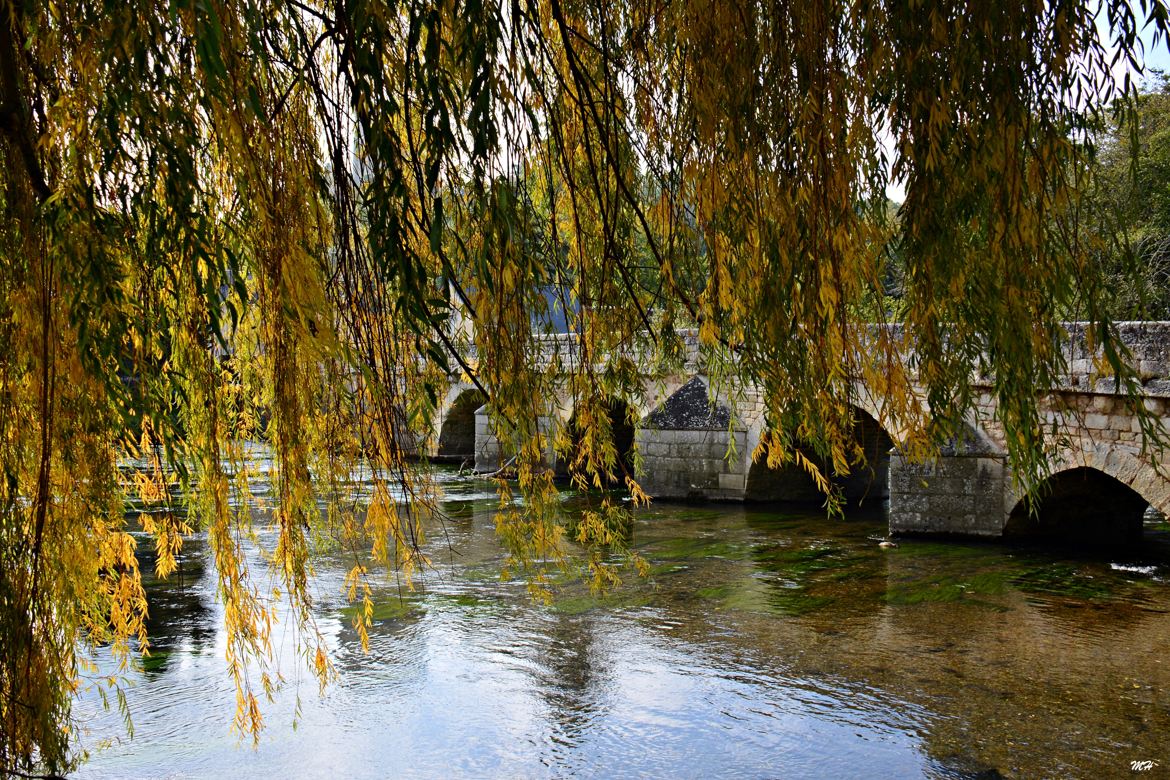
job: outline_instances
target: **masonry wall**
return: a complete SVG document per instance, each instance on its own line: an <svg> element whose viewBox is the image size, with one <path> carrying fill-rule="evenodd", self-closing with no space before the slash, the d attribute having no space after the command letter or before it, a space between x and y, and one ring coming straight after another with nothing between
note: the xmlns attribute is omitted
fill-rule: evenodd
<svg viewBox="0 0 1170 780"><path fill-rule="evenodd" d="M474 471L481 473L495 472L505 465L513 453L504 451L499 438L496 434L486 407L482 407L475 412L475 442ZM553 428L553 418L549 416L541 416L537 418L538 431L547 435ZM551 437L548 437L549 449L545 456L545 463L549 466L555 466L555 455L551 446Z"/></svg>
<svg viewBox="0 0 1170 780"><path fill-rule="evenodd" d="M912 462L895 452L890 459L889 523L891 533L930 534L950 534L993 537L1001 536L1007 519L1005 504L1009 482L1003 457L988 454L970 455L953 454L922 463Z"/></svg>
<svg viewBox="0 0 1170 780"><path fill-rule="evenodd" d="M725 430L669 430L640 428L636 433L636 443L642 458L644 474L640 476L640 483L647 493L658 498L673 499L743 500L746 477L742 456L728 463L727 456L734 435L736 453L743 453L747 443L747 432L738 430L732 434Z"/></svg>
<svg viewBox="0 0 1170 780"><path fill-rule="evenodd" d="M648 493L658 498L740 500L744 499L751 454L762 428L762 400L756 387L718 387L714 404L698 359L697 346L688 344L686 367L676 376L658 380L664 386L692 377L648 414L635 434L642 462L641 482ZM999 537L1017 500L1003 454L1004 432L996 420L996 403L985 377L983 391L972 420L973 428L986 434L977 448L955 448L930 463L914 464L895 453L888 462L890 527L894 533L935 533ZM1065 345L1070 369L1040 401L1043 428L1063 438L1055 469L1094 468L1131 487L1157 508L1170 512L1170 480L1154 469L1141 439L1140 427L1116 390L1113 379L1103 374L1100 355L1089 349L1083 326L1073 324ZM1121 323L1121 339L1131 349L1149 410L1164 420L1170 415L1170 323ZM477 471L495 471L505 458L485 413L476 415L475 456ZM874 473L867 497L881 499L882 462L874 445ZM550 339L548 362L573 353L554 349L561 342ZM647 391L647 406L667 393L659 389L659 396Z"/></svg>
<svg viewBox="0 0 1170 780"><path fill-rule="evenodd" d="M500 443L491 424L490 418L486 410L482 408L476 411L475 421L474 467L476 472L485 473L493 472L499 469L501 465L501 450Z"/></svg>

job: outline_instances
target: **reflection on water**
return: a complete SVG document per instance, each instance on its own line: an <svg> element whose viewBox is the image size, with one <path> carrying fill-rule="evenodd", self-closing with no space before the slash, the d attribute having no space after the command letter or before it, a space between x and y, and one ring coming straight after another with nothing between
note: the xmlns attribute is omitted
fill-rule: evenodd
<svg viewBox="0 0 1170 780"><path fill-rule="evenodd" d="M1170 769L1170 543L1164 528L1151 533L1143 550L1126 559L982 545L905 541L896 549L879 549L872 538L885 530L878 515L845 521L727 506L656 506L639 514L634 543L652 564L651 575L599 600L575 583L563 583L551 608L529 602L523 583L500 581L491 487L453 476L445 475L450 517L430 552L436 566L413 594L382 582L368 655L358 647L340 584L350 561L328 555L316 563L316 608L321 629L334 645L341 680L322 697L299 663L287 628L274 631L286 683L265 711L268 726L257 749L239 745L228 729L235 696L223 668L224 636L202 538L187 544L181 578L151 585L151 624L157 651L128 694L137 734L126 740L118 713L104 713L92 693L81 697L93 756L79 777L418 777L485 776L1100 777L1128 775L1131 761L1156 760L1153 777Z"/></svg>

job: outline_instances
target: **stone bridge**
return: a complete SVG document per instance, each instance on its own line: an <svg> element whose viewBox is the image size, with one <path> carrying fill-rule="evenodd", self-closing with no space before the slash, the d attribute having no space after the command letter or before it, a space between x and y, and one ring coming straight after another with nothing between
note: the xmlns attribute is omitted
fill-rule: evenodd
<svg viewBox="0 0 1170 780"><path fill-rule="evenodd" d="M1038 501L1031 513L1006 463L1003 432L995 417L995 401L989 392L982 393L963 440L944 447L933 461L915 462L901 454L899 432L883 430L876 402L863 386L855 389L855 434L866 456L867 467L832 477L852 505L888 508L891 533L948 534L983 537L1032 536L1128 540L1141 535L1146 508L1170 515L1170 466L1143 452L1141 430L1112 379L1098 376L1096 357L1087 350L1083 326L1067 326L1068 376L1040 399L1045 425L1060 433L1057 457L1049 480L1034 488ZM808 503L824 502L810 478L795 466L773 470L751 457L764 431L763 400L756 388L712 386L698 359L698 345L691 336L683 370L671 376L646 377L632 414L616 405L611 413L615 441L621 453L637 449L643 466L638 480L649 495L662 499ZM453 382L440 408L438 436L429 437L431 458L473 464L479 472L495 471L501 464L500 447L481 394L465 383ZM1170 322L1131 322L1118 326L1143 384L1144 404L1160 419L1170 410ZM543 430L572 425L574 410L571 397L550 400L539 422ZM639 420L635 427L625 423L626 416ZM550 463L563 469L551 452Z"/></svg>

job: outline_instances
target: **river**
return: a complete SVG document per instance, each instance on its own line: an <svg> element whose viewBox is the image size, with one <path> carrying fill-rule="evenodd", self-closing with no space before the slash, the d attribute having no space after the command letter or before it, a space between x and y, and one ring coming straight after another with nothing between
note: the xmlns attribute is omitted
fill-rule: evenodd
<svg viewBox="0 0 1170 780"><path fill-rule="evenodd" d="M883 549L872 539L885 533L880 513L828 520L821 513L728 505L655 505L637 512L633 545L652 563L647 579L629 575L620 591L597 599L576 582L562 582L552 606L533 603L522 583L498 578L503 556L493 530L496 499L491 484L441 471L449 519L428 545L434 565L410 592L383 578L367 655L358 645L340 583L350 564L342 555L323 554L315 563L316 619L333 647L340 678L320 697L282 625L273 634L285 683L263 710L267 725L257 748L230 733L235 696L224 666L225 637L203 534L187 541L180 574L149 586L154 655L130 678L126 694L135 732L131 740L116 708L104 710L94 690L81 693L76 706L90 755L78 778L672 777L1089 778L1131 776L1131 761L1153 761L1148 778L1170 773L1170 527L1150 522L1142 547L1123 554L915 540ZM566 493L568 512L591 499Z"/></svg>

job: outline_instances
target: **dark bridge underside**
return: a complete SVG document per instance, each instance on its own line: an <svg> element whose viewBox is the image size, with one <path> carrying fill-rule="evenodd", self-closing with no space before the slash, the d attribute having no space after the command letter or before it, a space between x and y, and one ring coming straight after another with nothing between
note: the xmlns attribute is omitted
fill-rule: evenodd
<svg viewBox="0 0 1170 780"><path fill-rule="evenodd" d="M830 474L830 479L850 505L880 506L889 496L889 480L890 452L893 446L893 441L872 416L860 410L855 410L853 432L865 459L854 464L850 473L845 475ZM747 477L745 500L756 502L777 502L803 504L822 504L826 499L809 475L799 465L789 465L776 469L769 469L764 461L752 463ZM817 465L827 475L829 468L818 460Z"/></svg>
<svg viewBox="0 0 1170 780"><path fill-rule="evenodd" d="M483 394L476 390L468 390L459 395L447 415L441 428L435 460L442 462L451 462L460 463L475 461L475 410L485 403Z"/></svg>
<svg viewBox="0 0 1170 780"><path fill-rule="evenodd" d="M1004 532L1005 537L1057 539L1080 544L1128 544L1140 540L1143 528L1143 516L1148 504L1138 493L1109 475L1092 468L1075 468L1055 475L1038 488L1035 498L1040 503L1031 514L1026 500L1022 501L1013 509Z"/></svg>
<svg viewBox="0 0 1170 780"><path fill-rule="evenodd" d="M619 461L615 466L613 480L603 476L602 480L604 485L622 484L625 475L634 473L633 466L633 450L635 435L635 428L629 421L629 410L627 405L620 400L611 398L605 404L613 445ZM558 457L555 472L558 478L571 479L579 474L574 466L580 444L581 432L577 423L577 415L575 410L568 424L571 443L570 451ZM592 482L583 472L580 476L588 482Z"/></svg>

